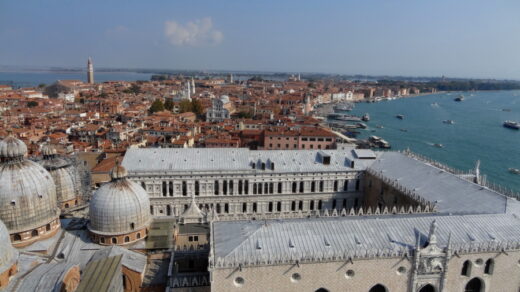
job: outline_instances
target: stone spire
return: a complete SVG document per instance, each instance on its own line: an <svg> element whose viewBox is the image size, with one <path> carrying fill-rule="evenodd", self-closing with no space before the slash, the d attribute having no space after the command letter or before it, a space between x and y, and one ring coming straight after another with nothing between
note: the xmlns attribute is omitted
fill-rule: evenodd
<svg viewBox="0 0 520 292"><path fill-rule="evenodd" d="M205 217L204 215L197 205L195 201L195 197L196 196L192 195L192 199L189 207L182 213L181 217L182 221L184 224L189 223L203 223Z"/></svg>

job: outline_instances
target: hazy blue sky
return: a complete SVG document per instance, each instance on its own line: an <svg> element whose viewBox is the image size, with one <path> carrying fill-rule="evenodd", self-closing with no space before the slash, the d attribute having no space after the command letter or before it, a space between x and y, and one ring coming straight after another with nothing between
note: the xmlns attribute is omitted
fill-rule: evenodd
<svg viewBox="0 0 520 292"><path fill-rule="evenodd" d="M291 1L128 1L12 1L0 0L0 65L43 66L84 66L88 56L92 56L96 67L247 70L344 73L468 77L520 78L520 0L478 0L413 0L405 1L383 0Z"/></svg>

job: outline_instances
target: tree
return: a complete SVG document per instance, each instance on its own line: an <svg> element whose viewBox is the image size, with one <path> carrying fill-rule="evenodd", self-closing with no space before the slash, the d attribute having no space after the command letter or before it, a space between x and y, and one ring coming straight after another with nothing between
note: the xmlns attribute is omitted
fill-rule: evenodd
<svg viewBox="0 0 520 292"><path fill-rule="evenodd" d="M38 106L38 102L34 101L29 101L27 104L28 107L31 108L37 106Z"/></svg>
<svg viewBox="0 0 520 292"><path fill-rule="evenodd" d="M203 111L203 107L201 102L197 99L193 99L191 104L192 110L196 115L201 115Z"/></svg>
<svg viewBox="0 0 520 292"><path fill-rule="evenodd" d="M39 88L43 88L47 85L44 83L42 83L38 85Z"/></svg>
<svg viewBox="0 0 520 292"><path fill-rule="evenodd" d="M241 111L237 113L237 117L240 118L251 119L253 117L253 113L250 111Z"/></svg>
<svg viewBox="0 0 520 292"><path fill-rule="evenodd" d="M174 106L172 99L168 98L168 100L167 98L164 104L164 108L167 110L172 111Z"/></svg>
<svg viewBox="0 0 520 292"><path fill-rule="evenodd" d="M129 93L138 94L141 92L140 86L136 84L132 84L130 88L124 90L125 93Z"/></svg>
<svg viewBox="0 0 520 292"><path fill-rule="evenodd" d="M163 100L157 99L152 103L148 111L150 115L156 112L163 111L164 109L164 105L162 101Z"/></svg>
<svg viewBox="0 0 520 292"><path fill-rule="evenodd" d="M188 112L192 111L192 104L189 100L185 99L186 100L182 100L179 105L179 112L181 113Z"/></svg>

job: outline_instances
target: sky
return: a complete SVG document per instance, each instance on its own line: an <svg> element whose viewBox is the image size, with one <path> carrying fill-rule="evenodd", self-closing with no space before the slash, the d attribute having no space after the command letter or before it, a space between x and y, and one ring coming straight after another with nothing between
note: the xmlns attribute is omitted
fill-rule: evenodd
<svg viewBox="0 0 520 292"><path fill-rule="evenodd" d="M92 56L95 67L112 68L146 68L190 70L220 70L306 72L350 74L487 78L520 79L520 0L369 0L273 1L269 0L257 1L200 1L196 0L184 1L138 1L134 0L118 1L30 0L18 1L0 0L0 65L34 67L50 66L65 67L85 66L88 56Z"/></svg>

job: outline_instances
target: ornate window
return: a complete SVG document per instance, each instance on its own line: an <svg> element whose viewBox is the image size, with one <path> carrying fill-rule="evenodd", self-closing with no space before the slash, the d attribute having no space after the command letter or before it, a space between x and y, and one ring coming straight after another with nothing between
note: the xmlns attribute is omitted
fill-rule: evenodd
<svg viewBox="0 0 520 292"><path fill-rule="evenodd" d="M492 259L488 259L485 264L484 273L489 275L493 274L494 264L494 260Z"/></svg>
<svg viewBox="0 0 520 292"><path fill-rule="evenodd" d="M463 263L463 265L461 271L461 275L470 277L471 272L471 261L467 260Z"/></svg>

